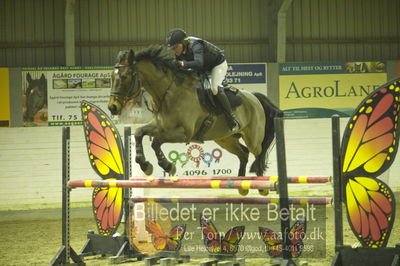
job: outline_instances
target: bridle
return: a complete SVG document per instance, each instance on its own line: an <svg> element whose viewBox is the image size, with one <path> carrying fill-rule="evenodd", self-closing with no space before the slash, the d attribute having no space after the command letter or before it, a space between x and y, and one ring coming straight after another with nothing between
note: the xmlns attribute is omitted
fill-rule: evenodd
<svg viewBox="0 0 400 266"><path fill-rule="evenodd" d="M138 78L138 72L134 72L127 90L119 91L112 91L111 90L110 95L115 97L115 98L121 105L125 105L126 102L140 95L141 91L140 89L136 90L136 91L132 89L139 79ZM122 65L114 66L115 69L118 69L128 67L132 69L134 65L135 64L128 64L126 65Z"/></svg>
<svg viewBox="0 0 400 266"><path fill-rule="evenodd" d="M112 91L111 90L110 95L115 97L116 100L123 106L124 106L126 102L140 95L141 91L139 88L137 91L132 90L131 88L137 83L139 79L138 76L139 72L135 72L130 83L128 90L123 91L125 92L119 91ZM158 109L157 110L153 109L151 109L146 100L145 98L145 104L148 110L154 114L158 114L161 110L162 104L166 97L175 79L175 77L173 77L169 83L160 99L160 105ZM133 69L133 68L135 64L133 63L131 64L130 64L114 66L115 69L118 69L126 67ZM163 79L164 77L160 78Z"/></svg>

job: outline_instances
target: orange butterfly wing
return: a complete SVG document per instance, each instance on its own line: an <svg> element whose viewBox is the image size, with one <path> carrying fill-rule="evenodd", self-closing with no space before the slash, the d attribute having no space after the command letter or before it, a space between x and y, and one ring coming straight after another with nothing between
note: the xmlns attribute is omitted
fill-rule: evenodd
<svg viewBox="0 0 400 266"><path fill-rule="evenodd" d="M348 219L355 235L364 246L375 247L382 247L386 246L394 221L395 213L395 205L394 194L386 184L376 178L390 167L394 160L398 148L399 134L398 122L399 118L399 105L400 85L399 78L382 86L365 99L356 110L346 127L343 138L341 157L342 161L342 175L344 179Z"/></svg>
<svg viewBox="0 0 400 266"><path fill-rule="evenodd" d="M306 228L306 219L304 218L296 221L290 228L290 244L289 248L291 252L292 257L295 258L300 256L304 248L303 240L305 236ZM282 255L283 248L281 239L279 235L272 230L268 228L264 227L259 227L259 232L262 238L262 239L266 246L266 250L268 254L272 257L277 257Z"/></svg>
<svg viewBox="0 0 400 266"><path fill-rule="evenodd" d="M244 234L245 228L245 226L237 226L228 230L221 242L221 245L223 253L229 254L233 254L237 253L239 247L239 243L241 240Z"/></svg>
<svg viewBox="0 0 400 266"><path fill-rule="evenodd" d="M81 108L84 131L90 163L95 172L102 178L108 180L123 179L124 175L124 162L122 157L123 151L122 140L115 126L105 113L98 107L86 101L81 101ZM120 223L122 216L123 188L111 187L113 188L94 188L92 200L93 206L93 210L97 226L100 234L105 235L110 235L115 233Z"/></svg>
<svg viewBox="0 0 400 266"><path fill-rule="evenodd" d="M237 226L229 229L222 239L214 224L210 221L212 220L202 215L200 217L200 225L202 232L204 236L204 243L207 250L211 253L216 253L233 254L237 253L239 247L239 243L243 236L245 228L244 226Z"/></svg>
<svg viewBox="0 0 400 266"><path fill-rule="evenodd" d="M154 219L150 218L146 229L152 234L152 239L153 245L157 250L170 251L178 251L181 246L181 241L186 231L186 224L178 225L171 229L168 235L164 233L159 223L157 223Z"/></svg>
<svg viewBox="0 0 400 266"><path fill-rule="evenodd" d="M303 219L297 220L292 226L290 229L290 248L291 254L293 258L296 258L300 256L304 248L304 245L303 240L305 236L306 230L306 220L305 218Z"/></svg>
<svg viewBox="0 0 400 266"><path fill-rule="evenodd" d="M123 179L124 169L124 164L122 156L123 150L122 141L118 131L113 123L101 109L90 103L82 100L81 106L82 118L87 145L87 149L92 168L103 179L113 178L118 179Z"/></svg>
<svg viewBox="0 0 400 266"><path fill-rule="evenodd" d="M186 224L181 224L183 225L178 225L171 229L171 230L168 235L167 242L167 246L166 250L173 251L178 251L181 247L181 242L186 231Z"/></svg>
<svg viewBox="0 0 400 266"><path fill-rule="evenodd" d="M266 250L268 254L272 257L277 257L282 255L282 243L281 239L277 233L270 229L265 227L259 227L259 232L262 238L262 239L266 246Z"/></svg>
<svg viewBox="0 0 400 266"><path fill-rule="evenodd" d="M220 253L221 251L221 240L220 235L215 226L210 219L202 215L200 217L200 227L202 231L204 238L204 244L207 250L211 253Z"/></svg>
<svg viewBox="0 0 400 266"><path fill-rule="evenodd" d="M105 235L113 235L119 226L122 213L121 209L122 211L123 188L112 187L110 188L95 188L93 192L93 210L97 226L100 234Z"/></svg>
<svg viewBox="0 0 400 266"><path fill-rule="evenodd" d="M147 230L152 234L152 238L153 246L158 250L164 250L166 247L167 241L167 237L162 230L162 229L159 223L157 223L154 219L150 218L149 218L149 222L147 226Z"/></svg>

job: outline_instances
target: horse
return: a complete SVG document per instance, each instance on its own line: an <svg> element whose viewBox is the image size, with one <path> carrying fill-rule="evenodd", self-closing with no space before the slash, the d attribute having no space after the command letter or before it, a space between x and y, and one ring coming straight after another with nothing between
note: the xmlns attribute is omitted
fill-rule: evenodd
<svg viewBox="0 0 400 266"><path fill-rule="evenodd" d="M240 162L238 176L245 176L250 151L255 157L255 161L251 165L250 171L255 172L257 176L262 176L266 168L266 159L270 147L275 137L273 118L278 116L282 116L282 112L264 95L260 93L252 93L245 90L238 90L237 94L242 98L242 104L235 108L234 112L242 127L233 133L226 123L223 115L217 115L199 140L197 135L202 129L203 123L210 114L198 100L197 89L201 81L197 73L189 72L184 72L177 66L174 54L163 45L153 45L135 54L134 50L119 51L112 75L112 83L110 96L108 104L108 108L113 115L119 115L127 101L138 96L142 88L148 92L152 99L152 105L153 119L148 123L135 131L136 153L135 161L139 164L143 172L147 175L151 175L153 170L152 164L146 160L143 150L142 140L145 135L153 137L151 146L155 152L159 166L172 176L176 171L175 165L167 160L161 148L162 143L186 143L213 140L224 149L238 157ZM240 142L241 137L245 145Z"/></svg>
<svg viewBox="0 0 400 266"><path fill-rule="evenodd" d="M35 114L44 107L47 103L47 81L43 73L39 79L32 79L30 73L27 73L26 77L28 84L28 86L25 91L26 101L26 110L23 116L25 122L33 122Z"/></svg>

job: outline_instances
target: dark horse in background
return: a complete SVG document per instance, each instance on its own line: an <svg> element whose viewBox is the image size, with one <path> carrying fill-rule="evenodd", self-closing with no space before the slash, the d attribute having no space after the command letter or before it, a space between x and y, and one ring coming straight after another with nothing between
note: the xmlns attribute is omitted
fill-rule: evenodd
<svg viewBox="0 0 400 266"><path fill-rule="evenodd" d="M39 79L32 79L30 73L27 73L26 77L28 84L28 86L25 91L26 101L26 109L24 113L23 118L24 122L33 122L35 114L44 107L47 103L47 81L43 73Z"/></svg>
<svg viewBox="0 0 400 266"><path fill-rule="evenodd" d="M112 76L112 88L108 107L112 114L116 115L120 114L127 101L138 96L143 87L152 97L153 120L136 130L135 134L136 148L136 160L145 174L151 175L153 168L152 164L146 160L142 144L142 140L145 135L154 137L151 145L154 150L160 166L172 176L176 171L175 165L168 161L161 149L162 143L185 143L212 140L226 150L236 155L240 159L238 176L245 176L249 153L254 154L255 160L252 165L250 171L262 176L266 168L266 158L268 154L268 150L275 137L273 118L283 113L262 94L249 92L245 90L238 90L237 94L242 98L242 104L236 107L234 111L241 125L240 130L233 132L229 129L222 114L216 116L208 130L198 139L198 133L202 128L209 113L204 106L200 104L197 92L201 81L196 73L184 73L177 68L174 54L163 46L151 46L136 54L132 50L120 52ZM245 146L240 142L240 138L244 141Z"/></svg>

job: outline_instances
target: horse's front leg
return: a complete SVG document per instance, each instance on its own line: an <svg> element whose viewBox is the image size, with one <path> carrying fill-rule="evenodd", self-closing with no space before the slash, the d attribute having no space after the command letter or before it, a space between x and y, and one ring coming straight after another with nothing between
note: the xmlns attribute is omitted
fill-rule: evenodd
<svg viewBox="0 0 400 266"><path fill-rule="evenodd" d="M178 128L176 129L162 132L159 137L155 137L153 140L152 145L151 145L155 153L158 160L158 163L161 168L170 175L174 175L176 172L176 168L175 164L171 163L165 156L161 148L162 144L167 142L174 143L187 142L189 141L186 136L184 132L185 132L183 128Z"/></svg>
<svg viewBox="0 0 400 266"><path fill-rule="evenodd" d="M176 166L172 163L168 161L163 152L161 148L161 145L164 143L162 139L158 137L155 137L152 142L151 146L153 149L156 155L158 162L159 166L166 172L170 175L174 175L176 172Z"/></svg>
<svg viewBox="0 0 400 266"><path fill-rule="evenodd" d="M136 154L135 161L139 164L142 171L147 175L151 175L153 171L153 166L150 162L146 160L143 147L143 137L146 135L153 136L158 135L159 131L158 127L154 124L151 123L139 128L135 131L135 137L136 147L135 145L136 150Z"/></svg>

